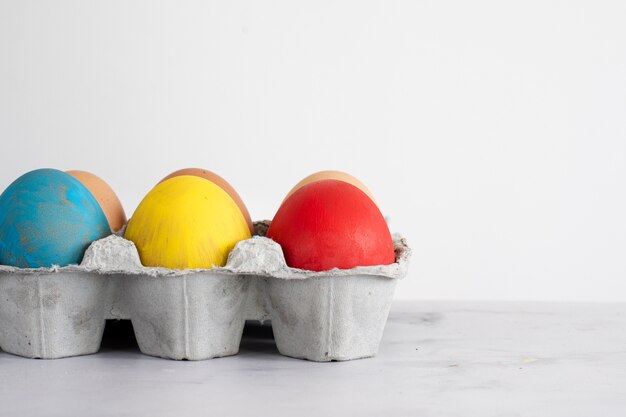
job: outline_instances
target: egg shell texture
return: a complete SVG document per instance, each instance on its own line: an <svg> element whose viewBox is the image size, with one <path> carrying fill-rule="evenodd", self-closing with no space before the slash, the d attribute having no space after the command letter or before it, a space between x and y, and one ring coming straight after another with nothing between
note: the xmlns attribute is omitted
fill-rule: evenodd
<svg viewBox="0 0 626 417"><path fill-rule="evenodd" d="M251 237L250 231L243 215L235 202L222 188L210 181L194 176L176 176L157 185L146 195L129 221L124 236L136 244L143 266L157 266L176 269L208 268L225 265L229 253L237 242Z"/></svg>
<svg viewBox="0 0 626 417"><path fill-rule="evenodd" d="M234 201L240 209L249 227L251 234L253 234L254 230L250 214L244 202L237 192L225 179L211 171L198 168L186 168L174 172L165 177L161 182L177 176L187 175L196 176L211 181L223 189Z"/></svg>
<svg viewBox="0 0 626 417"><path fill-rule="evenodd" d="M323 271L335 268L347 269L359 266L387 265L393 263L395 259L392 238L387 225L377 206L363 191L348 183L337 180L321 180L302 187L285 200L276 214L267 232L267 236L282 246L287 264L291 267L315 271Z"/></svg>
<svg viewBox="0 0 626 417"><path fill-rule="evenodd" d="M283 201L290 197L297 190L304 186L318 181L331 179L332 180L337 180L346 182L355 186L365 193L370 199L376 203L376 201L373 195L363 183L355 177L342 171L330 170L317 172L308 176L303 179L292 188Z"/></svg>
<svg viewBox="0 0 626 417"><path fill-rule="evenodd" d="M106 218L99 204L86 187L73 177L61 171L50 169L39 169L25 174L13 182L0 197L0 263L23 268L48 267L54 265L63 266L80 263L84 252L92 241L102 238L110 234L110 229Z"/></svg>
<svg viewBox="0 0 626 417"><path fill-rule="evenodd" d="M125 212L119 199L111 187L103 180L94 174L85 171L73 170L66 172L81 182L89 190L100 205L108 221L112 231L118 231L125 225L127 220Z"/></svg>

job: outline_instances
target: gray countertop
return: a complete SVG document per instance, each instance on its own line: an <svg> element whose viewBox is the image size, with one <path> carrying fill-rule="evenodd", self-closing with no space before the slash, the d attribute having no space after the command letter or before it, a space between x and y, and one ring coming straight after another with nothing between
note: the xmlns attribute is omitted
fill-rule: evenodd
<svg viewBox="0 0 626 417"><path fill-rule="evenodd" d="M108 324L101 351L95 355L57 360L24 359L0 351L0 416L136 415L303 416L313 415L430 416L626 416L626 304L511 303L491 302L416 302L395 302L392 308L378 357L347 362L317 363L283 357L277 352L268 326L248 326L237 356L198 362L178 362L144 356L137 350L129 324L122 322Z"/></svg>

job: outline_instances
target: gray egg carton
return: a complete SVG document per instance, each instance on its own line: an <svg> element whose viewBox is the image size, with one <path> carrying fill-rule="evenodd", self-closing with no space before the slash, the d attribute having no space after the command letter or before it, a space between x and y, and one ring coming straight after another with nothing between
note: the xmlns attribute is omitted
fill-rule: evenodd
<svg viewBox="0 0 626 417"><path fill-rule="evenodd" d="M0 265L0 348L8 353L31 358L59 358L96 353L99 349L106 319L130 319L141 351L145 354L164 358L198 360L237 354L246 319L271 321L277 347L282 355L316 361L348 360L375 356L381 339L397 281L406 275L411 252L404 239L394 234L395 264L316 272L287 267L280 245L260 235L239 242L230 254L226 266L209 269L177 270L142 266L135 244L116 234L90 244L80 265L47 268L23 269ZM264 235L269 222L256 222L257 233Z"/></svg>

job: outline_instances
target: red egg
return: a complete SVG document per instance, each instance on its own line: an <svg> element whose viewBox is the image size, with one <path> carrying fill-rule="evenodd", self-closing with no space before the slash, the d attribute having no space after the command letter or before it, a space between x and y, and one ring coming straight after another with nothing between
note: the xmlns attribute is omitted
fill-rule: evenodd
<svg viewBox="0 0 626 417"><path fill-rule="evenodd" d="M291 267L315 271L323 271L335 268L347 269L359 266L386 265L395 262L393 242L387 225L376 204L362 191L353 185L340 180L321 180L301 187L285 200L276 214L267 232L267 236L281 245L287 264Z"/></svg>

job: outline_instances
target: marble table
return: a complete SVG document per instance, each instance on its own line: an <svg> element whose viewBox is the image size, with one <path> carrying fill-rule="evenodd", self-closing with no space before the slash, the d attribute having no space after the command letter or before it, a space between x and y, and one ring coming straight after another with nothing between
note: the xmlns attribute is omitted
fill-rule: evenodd
<svg viewBox="0 0 626 417"><path fill-rule="evenodd" d="M247 327L239 356L199 362L177 362L144 356L137 350L130 325L124 322L109 323L101 351L96 355L56 360L23 359L0 351L0 416L87 416L110 415L188 416L203 415L230 416L352 416L602 416L626 417L626 304L508 303L476 302L395 302L377 358L346 362L316 363L283 357L277 353L268 325Z"/></svg>

